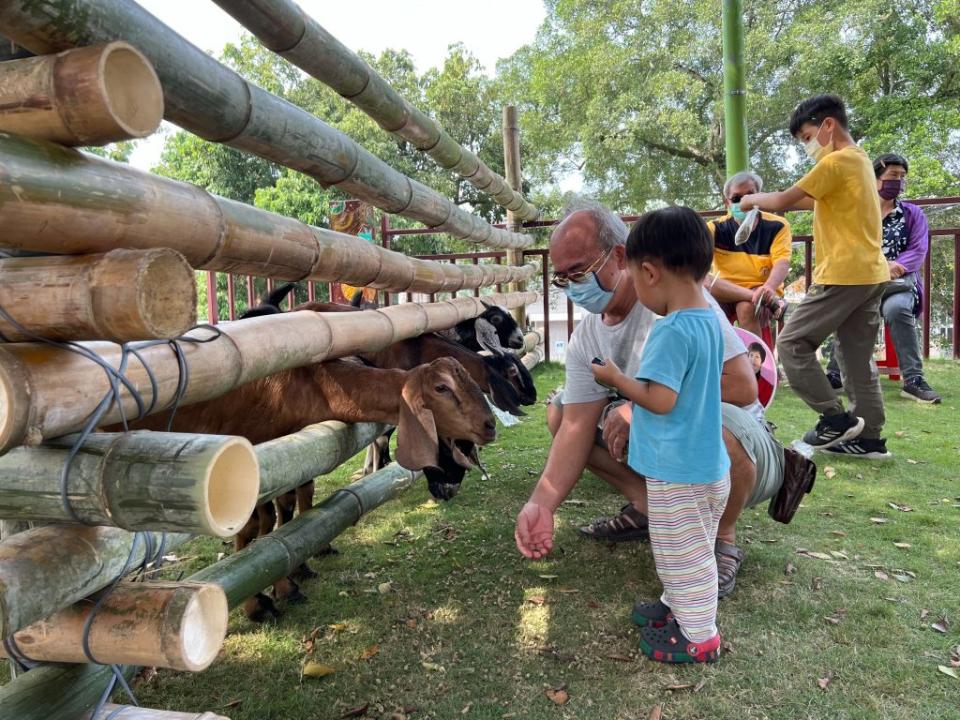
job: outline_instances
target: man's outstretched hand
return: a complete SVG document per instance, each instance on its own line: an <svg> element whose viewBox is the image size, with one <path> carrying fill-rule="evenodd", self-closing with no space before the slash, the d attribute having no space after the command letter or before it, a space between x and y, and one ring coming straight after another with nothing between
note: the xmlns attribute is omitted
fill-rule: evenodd
<svg viewBox="0 0 960 720"><path fill-rule="evenodd" d="M539 559L545 556L552 550L553 544L554 521L553 512L546 507L537 504L533 502L527 502L518 514L515 535L516 544L519 551L526 557L530 559Z"/></svg>

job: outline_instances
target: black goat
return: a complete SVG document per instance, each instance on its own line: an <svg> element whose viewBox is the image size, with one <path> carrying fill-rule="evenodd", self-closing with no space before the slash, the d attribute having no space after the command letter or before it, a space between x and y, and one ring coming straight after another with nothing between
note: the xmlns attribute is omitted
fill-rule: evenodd
<svg viewBox="0 0 960 720"><path fill-rule="evenodd" d="M506 349L522 349L524 344L523 333L515 319L503 308L481 300L486 309L480 316L462 322L441 334L449 339L477 352L484 350L500 355L504 354Z"/></svg>

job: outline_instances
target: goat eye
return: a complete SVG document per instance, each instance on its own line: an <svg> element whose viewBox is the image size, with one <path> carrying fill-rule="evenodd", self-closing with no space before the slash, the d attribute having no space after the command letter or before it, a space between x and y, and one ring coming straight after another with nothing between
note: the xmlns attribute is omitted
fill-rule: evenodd
<svg viewBox="0 0 960 720"><path fill-rule="evenodd" d="M502 320L503 319L498 316L494 316L491 320L492 324L497 325L501 324Z"/></svg>
<svg viewBox="0 0 960 720"><path fill-rule="evenodd" d="M443 384L439 384L435 386L435 391L438 393L449 393L450 391L448 387Z"/></svg>

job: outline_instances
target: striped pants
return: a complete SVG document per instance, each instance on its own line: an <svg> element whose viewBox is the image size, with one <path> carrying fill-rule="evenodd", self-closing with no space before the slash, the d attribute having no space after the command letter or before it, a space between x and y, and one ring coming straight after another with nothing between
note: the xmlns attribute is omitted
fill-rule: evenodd
<svg viewBox="0 0 960 720"><path fill-rule="evenodd" d="M657 571L664 588L661 600L670 608L685 636L692 642L704 642L717 634L716 615L717 609L718 577L714 548L719 521L725 507L730 488L729 476L709 484L676 483L646 478L650 538Z"/></svg>

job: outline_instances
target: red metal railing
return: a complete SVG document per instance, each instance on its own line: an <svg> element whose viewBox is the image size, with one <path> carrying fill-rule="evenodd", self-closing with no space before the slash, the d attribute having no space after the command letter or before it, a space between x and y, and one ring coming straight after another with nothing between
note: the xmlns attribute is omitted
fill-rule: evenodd
<svg viewBox="0 0 960 720"><path fill-rule="evenodd" d="M943 227L930 230L931 250L925 258L923 269L924 285L927 290L924 294L922 312L923 357L929 357L930 350L932 277L931 256L935 242L942 242L941 238L953 238L953 275L951 353L953 358L960 359L960 333L956 332L960 324L960 227ZM548 249L535 248L522 251L522 257L539 265L543 308L544 358L548 362L551 358L549 289L550 267ZM423 259L454 263L467 262L474 264L493 262L500 264L506 261L507 251L481 251L483 252L447 253L416 256ZM389 249L392 237L408 235L428 235L440 232L429 228L390 228L388 215L384 215L381 221L379 242ZM219 294L215 272L207 272L207 309L209 323L219 322ZM794 236L794 243L804 245L804 274L808 287L812 280L813 257L812 236ZM238 315L237 302L237 285L239 278L228 274L226 282L226 305L228 318L232 320ZM928 207L960 205L960 196L937 198L924 198L910 201L915 204ZM330 298L330 283L307 282L307 297L312 301L323 294ZM254 276L244 276L245 280L246 307L257 303L257 296ZM572 334L574 323L572 303L567 299L565 308L567 339ZM524 223L525 228L546 228L556 226L560 221L555 219ZM380 292L381 304L390 305L391 293ZM704 217L723 216L723 211L714 210L701 212ZM622 219L629 224L640 216L623 214ZM268 292L274 288L274 280L267 279L266 286ZM480 289L463 291L479 297ZM318 294L318 288L325 286L328 292ZM292 295L285 305L289 308L293 303ZM429 295L430 301L434 301L437 295ZM412 297L412 293L406 293L408 302ZM497 285L497 290L502 291L501 285Z"/></svg>

